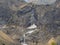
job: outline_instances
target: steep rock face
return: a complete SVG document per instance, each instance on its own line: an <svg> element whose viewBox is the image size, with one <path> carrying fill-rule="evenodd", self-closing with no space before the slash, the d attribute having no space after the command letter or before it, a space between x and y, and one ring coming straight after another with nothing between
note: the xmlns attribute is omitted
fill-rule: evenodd
<svg viewBox="0 0 60 45"><path fill-rule="evenodd" d="M53 19L52 18L53 18L53 16L50 16L49 12L48 12L49 10L53 10L55 8L54 6L37 6L36 11L34 17L35 17L35 19L37 19L37 20L35 20L35 23L45 23L46 21L47 23L52 23L53 21L52 21ZM17 21L18 19L21 19L21 20L19 20L21 22L22 19L27 20L22 22L26 22L24 25L28 24L29 25L31 19L30 20L32 13L34 13L34 12L32 12L32 8L28 6L23 9L20 10L18 10L14 12L13 10L12 12L13 12L16 17L17 17ZM1 0L3 4L5 4L5 6L3 5L3 7L7 7L7 8L9 7L10 8L11 7L12 9L14 8L12 8L12 5L18 6L16 7L18 9L19 6L23 4L19 2L21 2L21 0L9 0L7 1L7 0ZM4 13L6 13L4 15L7 14L8 15L8 13L11 13L11 11L9 11L9 9L3 9ZM45 21L45 17L47 17ZM4 10L7 10L7 11L4 11ZM42 19L43 16L44 18ZM2 11L0 13L2 13ZM47 11L48 13L46 13ZM4 17L6 17L5 15ZM8 16L10 18L10 16ZM47 20L49 20L48 22ZM53 15L53 14L50 14ZM47 15L47 16L44 16ZM49 8L47 9L47 8ZM42 12L42 11L44 11ZM53 11L52 12L53 13ZM18 17L20 17L18 18ZM21 18L23 18L21 19ZM29 18L27 19L27 18ZM49 19L49 18L51 18ZM28 8L28 9L27 8ZM38 9L37 9L38 8ZM56 9L57 10L57 9ZM8 11L9 11L9 12ZM8 12L8 13L7 12ZM45 13L46 13L46 14ZM13 14L12 14L13 15ZM48 16L49 16L49 17ZM44 21L43 20L44 20ZM39 24L38 25L39 25Z"/></svg>
<svg viewBox="0 0 60 45"><path fill-rule="evenodd" d="M9 27L8 29L3 29L3 31L6 31L7 34L11 35L15 40L19 41L19 38L21 36L21 38L24 32L23 31L25 30L22 30L23 28L25 28L31 25L31 24L35 23L38 27L39 28L39 31L38 32L36 32L30 36L32 40L33 39L34 40L34 38L37 39L34 41L38 40L41 41L42 43L44 42L45 43L52 37L57 37L58 35L60 35L60 8L59 8L59 5L58 5L59 3L58 2L59 2L59 0L56 2L56 4L53 4L53 5L46 5L44 6L45 5L37 6L37 7L35 7L35 8L31 7L31 5L28 4L27 6L26 6L20 10L20 9L17 8L20 7L21 5L26 4L22 0L0 0L0 2L1 4L0 4L0 24L8 24L9 25L9 24L12 25L12 26ZM14 27L12 27L13 25L16 25L15 29ZM12 7L15 7L16 10L13 9ZM15 39L17 37L18 39ZM15 37L15 35L17 36ZM58 8L57 5L58 5ZM22 2L20 3L20 2ZM35 9L37 9L35 10ZM34 11L36 11L34 12ZM20 27L20 26L22 26ZM22 27L24 27L22 28ZM17 31L17 30L19 30ZM14 5L14 6L13 5ZM23 32L23 33L22 33Z"/></svg>

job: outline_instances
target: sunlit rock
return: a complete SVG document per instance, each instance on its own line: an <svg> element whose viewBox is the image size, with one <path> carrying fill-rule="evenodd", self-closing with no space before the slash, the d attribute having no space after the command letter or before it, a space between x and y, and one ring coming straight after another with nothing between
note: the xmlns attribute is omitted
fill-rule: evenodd
<svg viewBox="0 0 60 45"><path fill-rule="evenodd" d="M48 42L48 45L56 45L56 41L55 38L52 37Z"/></svg>

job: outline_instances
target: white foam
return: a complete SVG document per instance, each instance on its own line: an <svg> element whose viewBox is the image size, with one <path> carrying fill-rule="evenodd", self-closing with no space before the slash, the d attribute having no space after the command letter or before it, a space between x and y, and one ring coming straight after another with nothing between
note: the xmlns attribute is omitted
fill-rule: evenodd
<svg viewBox="0 0 60 45"><path fill-rule="evenodd" d="M26 29L33 29L38 27L34 24L30 26Z"/></svg>
<svg viewBox="0 0 60 45"><path fill-rule="evenodd" d="M31 30L33 31L29 31L25 34L30 34L34 32L36 30Z"/></svg>
<svg viewBox="0 0 60 45"><path fill-rule="evenodd" d="M20 44L24 45L28 45L29 44L23 43Z"/></svg>

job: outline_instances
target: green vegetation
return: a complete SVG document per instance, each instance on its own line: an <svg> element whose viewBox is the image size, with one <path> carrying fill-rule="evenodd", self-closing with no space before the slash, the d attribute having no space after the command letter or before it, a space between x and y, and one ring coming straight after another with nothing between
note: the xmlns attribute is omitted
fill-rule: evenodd
<svg viewBox="0 0 60 45"><path fill-rule="evenodd" d="M51 45L58 45L54 42L52 42Z"/></svg>

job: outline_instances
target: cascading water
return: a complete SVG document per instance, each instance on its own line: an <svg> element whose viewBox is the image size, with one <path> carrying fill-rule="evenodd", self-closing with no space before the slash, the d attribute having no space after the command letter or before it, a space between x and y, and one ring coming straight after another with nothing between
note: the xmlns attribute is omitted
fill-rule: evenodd
<svg viewBox="0 0 60 45"><path fill-rule="evenodd" d="M34 6L37 5L47 5L48 3L48 5L52 4L56 2L56 0L23 0L28 3L32 3L33 5L32 7L36 8ZM23 33L24 41L20 44L24 45L28 45L25 40L26 36L25 34L30 34L36 31L37 30L33 30L29 31L24 34ZM28 29L32 29L37 27L33 24L32 26L27 28ZM35 11L33 11L32 15L33 13L32 18L34 14L35 16ZM33 21L32 20L34 19L31 18L32 23Z"/></svg>
<svg viewBox="0 0 60 45"><path fill-rule="evenodd" d="M24 34L23 35L24 40L23 41L21 44L24 45L28 45L26 42L25 37L26 39L26 33L27 35L31 34L36 31L36 29L34 30L31 29L36 28L38 27L34 25L35 26L31 25L30 27L32 28L28 28L32 30L30 31L29 31Z"/></svg>
<svg viewBox="0 0 60 45"><path fill-rule="evenodd" d="M25 40L26 37L24 33L23 35L23 39L24 38L23 42L20 44L24 45L28 45Z"/></svg>

